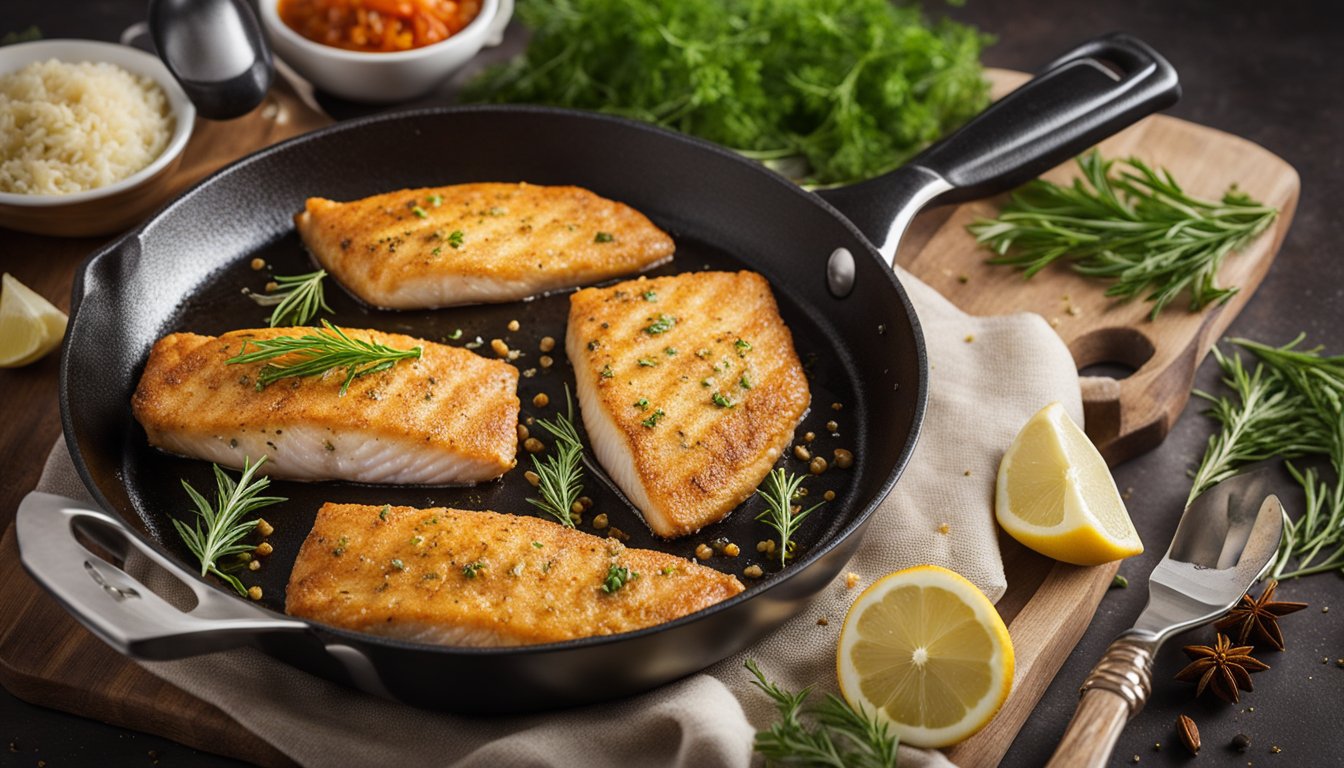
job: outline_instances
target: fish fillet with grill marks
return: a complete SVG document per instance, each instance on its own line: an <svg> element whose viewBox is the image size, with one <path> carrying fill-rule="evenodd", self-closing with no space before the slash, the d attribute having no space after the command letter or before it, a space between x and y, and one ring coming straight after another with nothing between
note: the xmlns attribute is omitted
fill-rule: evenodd
<svg viewBox="0 0 1344 768"><path fill-rule="evenodd" d="M286 593L286 610L289 614L352 630L428 643L465 646L508 646L554 642L624 632L664 623L709 606L744 591L737 578L662 552L626 548L614 539L604 539L537 518L478 511L327 503L323 506L294 563ZM610 592L603 590L613 566L637 574Z"/></svg>
<svg viewBox="0 0 1344 768"><path fill-rule="evenodd" d="M168 452L239 468L246 458L270 457L262 470L276 477L304 480L345 480L369 483L441 485L474 483L499 477L515 465L518 370L504 362L485 359L469 351L394 334L343 328L351 338L372 340L398 349L422 348L421 358L399 360L391 369L354 379L344 397L339 394L346 372L336 368L316 377L281 379L258 391L254 382L262 364L226 364L226 360L240 353L245 340L304 335L310 328L277 328L231 332L218 337L176 332L155 343L132 401L134 415L146 430L151 444Z"/></svg>
<svg viewBox="0 0 1344 768"><path fill-rule="evenodd" d="M610 287L584 289L572 295L566 343L567 352L575 370L577 393L590 443L601 464L638 509L653 532L667 538L687 535L722 519L754 492L789 441L811 400L807 381L767 281L757 273L702 272L624 282Z"/></svg>
<svg viewBox="0 0 1344 768"><path fill-rule="evenodd" d="M415 309L518 300L550 291L617 277L646 269L672 258L674 242L638 211L578 187L495 183L478 183L453 186L404 190L344 203L312 197L294 220L302 239L317 261L360 299L375 306L396 309Z"/></svg>

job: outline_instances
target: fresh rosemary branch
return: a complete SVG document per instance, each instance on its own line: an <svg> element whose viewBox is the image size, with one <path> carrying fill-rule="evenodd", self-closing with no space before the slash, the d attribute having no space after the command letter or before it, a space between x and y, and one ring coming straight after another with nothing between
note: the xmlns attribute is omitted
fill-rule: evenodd
<svg viewBox="0 0 1344 768"><path fill-rule="evenodd" d="M246 340L238 355L225 361L230 364L268 362L257 374L256 385L258 391L279 379L320 375L334 368L346 368L347 375L339 394L345 395L353 379L390 369L400 360L421 357L422 348L417 346L409 350L400 350L370 341L352 339L342 330L323 319L324 330L318 328L303 336L279 336L267 339ZM247 352L249 344L257 351Z"/></svg>
<svg viewBox="0 0 1344 768"><path fill-rule="evenodd" d="M768 681L754 660L747 659L745 666L756 679L752 683L766 693L774 702L781 718L768 729L755 735L754 749L766 758L767 765L782 765L837 768L895 768L897 759L897 736L889 732L888 725L861 708L857 711L840 698L829 694L821 704L806 710L804 706L811 693L810 687L793 694ZM816 724L810 726L802 721L809 714Z"/></svg>
<svg viewBox="0 0 1344 768"><path fill-rule="evenodd" d="M254 547L240 541L255 528L258 520L241 520L244 516L258 509L288 500L281 497L260 496L270 483L269 478L265 476L252 480L256 470L267 460L264 456L254 464L245 459L240 479L236 482L217 465L213 465L217 488L215 504L211 504L185 480L180 481L196 507L197 518L191 527L176 518L172 521L187 547L200 560L202 576L212 573L231 585L240 595L247 596L247 591L236 577L224 571L219 562L222 558L250 551Z"/></svg>
<svg viewBox="0 0 1344 768"><path fill-rule="evenodd" d="M1198 199L1186 194L1167 170L1155 171L1137 158L1129 158L1115 176L1110 173L1116 161L1103 159L1096 150L1076 159L1083 176L1068 187L1037 179L1023 186L995 219L980 219L968 227L977 240L998 254L990 263L1019 266L1029 278L1058 259L1068 259L1078 273L1113 281L1105 294L1127 300L1143 295L1153 306L1149 317L1155 319L1169 303L1188 290L1191 312L1228 299L1239 289L1217 285L1217 274L1225 258L1261 233L1277 218L1277 209L1259 204L1232 186L1219 202Z"/></svg>
<svg viewBox="0 0 1344 768"><path fill-rule="evenodd" d="M554 452L541 459L532 455L534 469L539 478L538 487L541 499L528 498L527 501L553 517L566 526L573 528L572 508L583 491L582 445L573 422L573 405L568 387L566 386L567 413L557 415L553 420L538 419L536 423L546 429L555 439Z"/></svg>
<svg viewBox="0 0 1344 768"><path fill-rule="evenodd" d="M1207 413L1221 425L1219 433L1211 437L1192 487L1190 500L1207 487L1236 473L1244 464L1268 458L1298 459L1327 457L1335 475L1334 485L1325 482L1316 468L1300 469L1290 462L1287 469L1304 490L1304 511L1295 519L1285 519L1284 534L1269 575L1281 579L1344 569L1344 422L1340 408L1344 400L1344 356L1322 356L1319 349L1299 349L1303 335L1279 348L1239 338L1231 341L1259 359L1249 371L1238 353L1228 356L1215 349L1216 358L1224 373L1223 382L1233 396L1216 397L1199 391L1195 393L1215 404Z"/></svg>
<svg viewBox="0 0 1344 768"><path fill-rule="evenodd" d="M802 476L789 472L783 468L776 468L768 476L757 492L766 502L766 507L755 519L763 521L778 532L780 539L780 562L783 567L793 551L792 535L807 516L821 506L821 502L805 510L794 503L803 480Z"/></svg>
<svg viewBox="0 0 1344 768"><path fill-rule="evenodd" d="M331 313L331 309L325 302L323 281L327 274L324 269L305 274L292 276L277 276L273 279L277 286L276 290L267 294L249 293L249 297L258 304L264 306L274 306L269 322L270 327L285 325L307 325L321 310Z"/></svg>

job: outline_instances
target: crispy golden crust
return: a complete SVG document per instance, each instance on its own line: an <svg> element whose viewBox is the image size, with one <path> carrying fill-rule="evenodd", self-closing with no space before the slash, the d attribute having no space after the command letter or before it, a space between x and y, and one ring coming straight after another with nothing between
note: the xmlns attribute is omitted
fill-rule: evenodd
<svg viewBox="0 0 1344 768"><path fill-rule="evenodd" d="M389 370L354 379L344 397L338 394L346 373L336 368L318 377L283 379L259 391L254 384L262 364L226 364L243 349L244 340L308 333L306 327L234 331L219 337L174 333L156 342L132 400L133 412L155 447L236 467L247 457L255 461L263 452L271 458L265 469L278 476L314 480L326 479L433 484L472 482L498 477L515 465L518 371L507 363L483 358L469 351L396 334L345 329L352 338L373 340L400 349L423 347L421 359L402 360Z"/></svg>
<svg viewBox="0 0 1344 768"><path fill-rule="evenodd" d="M674 620L740 593L745 588L736 578L671 555L648 550L627 549L614 539L603 539L541 519L490 512L327 503L322 507L293 567L286 594L287 613L351 630L429 642L468 645L516 645L552 642L630 631ZM609 594L601 589L612 564L640 574Z"/></svg>
<svg viewBox="0 0 1344 768"><path fill-rule="evenodd" d="M807 381L767 281L755 272L704 272L624 282L611 287L582 289L572 296L566 348L575 369L584 421L599 459L643 513L653 532L665 537L683 536L721 519L753 493L787 443L811 400ZM669 329L655 333L662 318Z"/></svg>
<svg viewBox="0 0 1344 768"><path fill-rule="evenodd" d="M346 203L311 197L295 219L301 237L318 262L354 294L374 306L405 309L517 300L547 291L611 278L643 269L672 257L673 240L636 210L578 187L548 187L525 184L480 183L397 191Z"/></svg>

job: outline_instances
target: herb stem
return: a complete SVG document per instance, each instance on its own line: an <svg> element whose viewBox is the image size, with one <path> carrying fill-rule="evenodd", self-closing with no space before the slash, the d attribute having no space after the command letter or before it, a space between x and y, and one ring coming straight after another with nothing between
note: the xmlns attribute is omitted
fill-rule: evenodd
<svg viewBox="0 0 1344 768"><path fill-rule="evenodd" d="M213 505L185 479L180 482L195 506L196 518L191 526L177 519L173 519L173 524L189 550L196 556L201 565L201 575L214 574L234 588L241 596L247 596L247 591L236 577L226 572L219 562L222 558L251 551L254 547L240 541L256 527L258 520L242 520L243 516L263 507L286 501L283 497L260 496L270 483L269 477L252 478L266 460L264 455L257 462L251 463L245 458L241 476L236 482L217 465L212 465L216 483L216 498Z"/></svg>
<svg viewBox="0 0 1344 768"><path fill-rule="evenodd" d="M572 515L573 506L581 496L583 488L583 471L582 466L583 448L573 421L573 403L567 385L565 389L567 410L564 414L557 414L553 420L538 419L537 423L555 438L554 453L541 459L533 456L534 469L539 479L537 487L541 498L527 498L528 502L550 515L567 527L574 528L575 524Z"/></svg>
<svg viewBox="0 0 1344 768"><path fill-rule="evenodd" d="M268 363L257 373L256 388L260 390L280 379L316 376L335 368L345 368L347 374L339 393L343 397L354 379L390 369L400 360L421 358L423 349L418 346L408 350L397 349L373 342L351 338L347 333L324 319L322 323L325 329L315 329L310 333L299 337L279 336L266 339L250 339L245 341L238 355L227 360L228 364ZM249 343L256 351L247 352Z"/></svg>

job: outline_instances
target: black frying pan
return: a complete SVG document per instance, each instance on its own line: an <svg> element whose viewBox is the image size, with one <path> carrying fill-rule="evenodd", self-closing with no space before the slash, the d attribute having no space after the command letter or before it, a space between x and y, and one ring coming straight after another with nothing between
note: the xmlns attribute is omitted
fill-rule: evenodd
<svg viewBox="0 0 1344 768"><path fill-rule="evenodd" d="M639 692L693 672L748 646L791 615L833 578L855 552L870 515L894 485L916 442L925 401L927 364L917 318L889 264L904 226L924 203L992 194L1026 180L1179 97L1175 72L1159 55L1135 39L1115 34L1084 45L902 170L863 184L814 195L723 148L646 125L597 115L538 108L437 109L380 116L338 125L251 155L198 184L133 232L89 258L77 282L62 362L61 397L64 431L80 474L104 511L88 510L56 497L34 494L20 507L17 529L25 567L93 631L126 654L149 659L175 658L248 643L315 674L418 705L477 713L517 712L603 700ZM737 559L715 558L708 564L739 575L753 561L768 569L744 594L669 624L615 636L520 648L454 648L400 642L290 619L281 611L290 565L322 501L455 506L529 514L529 487L517 469L499 482L468 488L407 488L277 482L272 489L290 501L264 513L277 527L265 569L247 578L266 592L258 606L197 577L170 520L190 516L179 478L210 488L209 464L152 451L130 413L129 400L152 343L165 333L182 330L213 334L261 324L265 313L239 294L242 287L261 288L267 278L247 265L259 255L280 275L311 269L290 220L309 195L349 200L394 189L485 180L579 185L643 211L677 240L676 259L658 272L748 268L768 276L809 373L814 406L798 432L815 431L822 456L839 446L854 451L856 464L809 481L812 495L833 489L838 497L809 519L798 536L799 556L782 572L754 550L772 532L754 520L758 499L698 535L669 542L655 540L630 509L590 474L587 491L613 524L632 536L627 543L690 557L697 544L725 536L744 550ZM516 364L534 368L540 336L562 337L568 301L564 294L530 302L426 312L373 311L338 290L330 297L337 323L444 340L460 327L462 339L503 337L530 354ZM135 550L193 591L195 604L175 607L114 564ZM555 368L520 380L525 415L551 415L572 375L560 354ZM544 390L552 407L531 408L532 396ZM822 427L831 418L840 424L836 439ZM523 324L518 334L503 330L512 318Z"/></svg>

